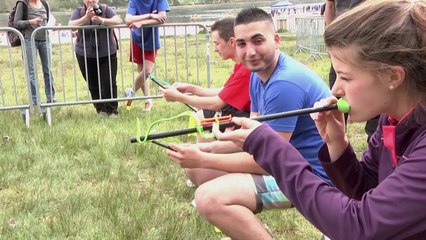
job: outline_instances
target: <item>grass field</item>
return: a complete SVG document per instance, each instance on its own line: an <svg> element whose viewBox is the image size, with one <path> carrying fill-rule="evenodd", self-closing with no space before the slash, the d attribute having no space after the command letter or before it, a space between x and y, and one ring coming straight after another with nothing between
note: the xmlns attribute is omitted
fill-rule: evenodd
<svg viewBox="0 0 426 240"><path fill-rule="evenodd" d="M168 103L163 100L156 100L156 104L150 113L141 113L141 107L135 107L128 111L121 107L119 117L115 119L102 117L96 114L91 105L82 105L52 108L53 123L50 128L39 114L32 114L30 128L26 127L17 111L0 111L0 201L0 239L221 239L225 235L215 232L213 226L202 219L190 204L195 189L185 186L186 178L181 168L165 157L163 148L150 144L130 143L130 138L139 134L137 128L138 118L142 129L146 129L149 124L158 119L173 116L188 110L182 103ZM279 211L267 211L258 215L271 229L277 239L320 239L321 233L307 221L294 209ZM366 147L363 123L349 124L348 133L351 141L358 153ZM223 64L216 55L212 54L218 64L212 65L212 78L216 87L223 83L232 63ZM294 36L286 34L283 38L282 50L303 62L308 55L304 53L295 54ZM187 119L180 119L163 123L155 127L156 131L174 130L187 127ZM329 66L329 59L306 63L326 80ZM195 141L190 138L179 138L174 141ZM136 101L136 106L141 106L142 101Z"/></svg>

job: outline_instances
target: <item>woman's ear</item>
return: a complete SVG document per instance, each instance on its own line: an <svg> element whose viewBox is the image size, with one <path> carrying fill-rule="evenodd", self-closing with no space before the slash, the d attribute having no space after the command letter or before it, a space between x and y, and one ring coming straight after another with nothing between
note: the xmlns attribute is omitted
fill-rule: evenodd
<svg viewBox="0 0 426 240"><path fill-rule="evenodd" d="M389 82L389 86L393 86L393 88L397 88L402 85L406 77L406 73L404 68L401 66L392 66L391 69L391 73Z"/></svg>

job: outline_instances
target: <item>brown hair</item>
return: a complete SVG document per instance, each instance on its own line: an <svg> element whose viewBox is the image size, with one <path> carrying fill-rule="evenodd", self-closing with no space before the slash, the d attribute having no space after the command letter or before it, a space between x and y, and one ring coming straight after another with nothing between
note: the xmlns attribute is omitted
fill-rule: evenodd
<svg viewBox="0 0 426 240"><path fill-rule="evenodd" d="M268 21L269 23L273 25L273 20L271 16L266 12L263 10L259 8L248 8L241 10L237 15L235 21L235 26L243 24L248 24L254 22Z"/></svg>
<svg viewBox="0 0 426 240"><path fill-rule="evenodd" d="M211 28L211 32L216 31L218 31L220 38L221 38L226 41L228 41L230 38L235 36L234 31L234 24L235 18L231 17L227 17L227 18L222 19L215 22L214 23Z"/></svg>
<svg viewBox="0 0 426 240"><path fill-rule="evenodd" d="M374 74L379 76L391 66L400 66L404 68L406 75L406 85L407 93L414 97L422 99L417 110L424 112L426 104L426 0L411 1L405 0L369 0L340 16L328 26L324 34L325 41L327 48L342 48L353 47L356 51L356 56L350 60L352 63L369 70Z"/></svg>

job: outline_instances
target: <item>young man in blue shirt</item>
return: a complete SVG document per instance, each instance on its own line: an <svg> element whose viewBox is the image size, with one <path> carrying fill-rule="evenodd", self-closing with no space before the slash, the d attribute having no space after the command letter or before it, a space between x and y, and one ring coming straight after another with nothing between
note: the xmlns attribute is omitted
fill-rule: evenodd
<svg viewBox="0 0 426 240"><path fill-rule="evenodd" d="M177 152L167 151L168 156L185 168L203 168L215 171L218 177L196 183L199 187L195 194L197 209L201 215L232 239L272 239L271 235L255 215L264 209L287 208L292 205L279 189L275 179L271 176L254 161L253 156L243 152L232 143L215 141L207 144L194 146L182 145L170 145ZM330 90L322 79L310 69L280 51L280 37L275 31L273 21L269 14L259 8L250 8L242 11L237 15L234 28L237 47L237 53L246 67L253 72L251 76L250 85L251 117L311 107L319 100L331 96ZM312 119L307 115L266 121L280 136L288 140L309 162L315 173L329 183L316 155L323 142Z"/></svg>

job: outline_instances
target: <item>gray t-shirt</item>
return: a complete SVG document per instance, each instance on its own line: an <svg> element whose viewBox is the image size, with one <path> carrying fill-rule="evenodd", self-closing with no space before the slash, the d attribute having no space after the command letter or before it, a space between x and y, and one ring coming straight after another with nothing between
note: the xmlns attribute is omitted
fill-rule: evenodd
<svg viewBox="0 0 426 240"><path fill-rule="evenodd" d="M43 4L38 8L33 7L25 1L26 2L19 2L16 9L14 21L14 26L18 29L23 29L23 34L25 39L30 39L32 32L36 29L42 26L46 26L48 19L47 10ZM35 37L36 40L46 40L48 37L48 31L39 31ZM34 25L31 24L27 21L38 17L40 17L44 20L40 24ZM27 16L25 19L24 12L24 8L28 9L27 10Z"/></svg>
<svg viewBox="0 0 426 240"><path fill-rule="evenodd" d="M115 54L117 50L117 44L113 34L113 29L85 29L78 31L75 49L76 53L80 56L87 56L89 58L97 58L96 47L97 45L98 53L98 57L105 57L109 55ZM106 18L111 18L116 15L114 10L108 6L101 4L100 7L103 12L101 17ZM83 7L77 7L72 13L69 20L74 20L79 19L85 15L86 9ZM89 21L82 26L96 25ZM108 43L109 45L109 53L108 50ZM86 50L86 55L84 53Z"/></svg>

